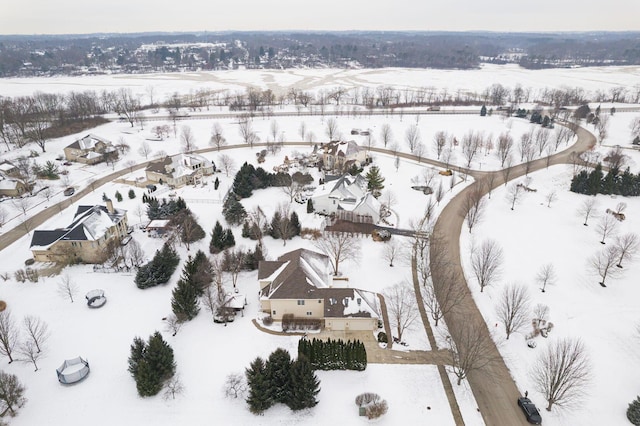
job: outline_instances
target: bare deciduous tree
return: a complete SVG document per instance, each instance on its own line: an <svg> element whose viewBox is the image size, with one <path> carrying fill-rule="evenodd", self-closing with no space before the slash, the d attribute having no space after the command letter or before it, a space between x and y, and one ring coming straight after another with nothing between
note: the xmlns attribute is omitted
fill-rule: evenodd
<svg viewBox="0 0 640 426"><path fill-rule="evenodd" d="M551 203L557 200L557 192L554 190L551 191L545 195L545 199L547 202L547 207L550 207Z"/></svg>
<svg viewBox="0 0 640 426"><path fill-rule="evenodd" d="M483 142L483 135L480 133L471 131L463 136L462 145L462 153L465 159L467 160L466 167L470 167L471 163L481 149Z"/></svg>
<svg viewBox="0 0 640 426"><path fill-rule="evenodd" d="M278 123L276 120L272 120L270 124L270 132L272 139L272 140L274 143L277 139L278 134L280 130L280 128Z"/></svg>
<svg viewBox="0 0 640 426"><path fill-rule="evenodd" d="M521 198L522 194L522 186L517 184L513 183L507 187L507 192L506 197L511 206L510 205L511 210L514 210L515 206Z"/></svg>
<svg viewBox="0 0 640 426"><path fill-rule="evenodd" d="M439 160L447 144L448 138L448 134L444 131L437 131L434 136L433 138L433 142L435 150L436 150L437 158Z"/></svg>
<svg viewBox="0 0 640 426"><path fill-rule="evenodd" d="M541 287L541 291L544 292L546 291L546 286L555 284L557 278L554 265L550 263L542 266L536 275L536 281Z"/></svg>
<svg viewBox="0 0 640 426"><path fill-rule="evenodd" d="M293 203L293 202L303 191L303 185L296 181L292 179L289 185L285 185L280 187L282 192L289 198L289 203Z"/></svg>
<svg viewBox="0 0 640 426"><path fill-rule="evenodd" d="M337 121L333 118L329 118L326 122L325 128L325 132L329 140L329 141L333 141L337 139L338 133L338 126Z"/></svg>
<svg viewBox="0 0 640 426"><path fill-rule="evenodd" d="M462 205L459 214L466 219L469 232L470 233L475 225L481 220L486 204L481 190L478 186L466 192L466 194L463 199Z"/></svg>
<svg viewBox="0 0 640 426"><path fill-rule="evenodd" d="M530 304L530 298L526 287L520 285L512 284L505 287L504 288L497 305L496 311L499 321L504 325L507 341L511 334L523 328L529 322Z"/></svg>
<svg viewBox="0 0 640 426"><path fill-rule="evenodd" d="M176 395L181 395L185 389L179 374L176 374L170 378L165 384L165 390L163 394L163 400L175 399Z"/></svg>
<svg viewBox="0 0 640 426"><path fill-rule="evenodd" d="M543 394L548 404L546 408L549 412L554 405L564 407L577 403L584 394L591 377L591 365L583 343L578 339L565 338L561 340L551 343L544 353L540 355L530 373L531 378L534 382L537 390Z"/></svg>
<svg viewBox="0 0 640 426"><path fill-rule="evenodd" d="M304 141L305 139L306 134L307 130L306 123L303 121L299 124L298 133L301 139L301 141Z"/></svg>
<svg viewBox="0 0 640 426"><path fill-rule="evenodd" d="M233 373L226 376L225 383L223 389L225 396L231 398L242 398L247 390L247 384L245 376L242 374L237 373Z"/></svg>
<svg viewBox="0 0 640 426"><path fill-rule="evenodd" d="M360 242L354 233L340 232L324 232L321 238L314 241L314 246L329 256L333 269L333 275L339 275L339 268L340 264L347 260L356 261L359 257L361 249Z"/></svg>
<svg viewBox="0 0 640 426"><path fill-rule="evenodd" d="M30 340L32 341L36 348L37 352L41 352L43 349L48 338L50 334L49 332L47 323L40 318L28 315L24 318L23 322L24 322L25 333Z"/></svg>
<svg viewBox="0 0 640 426"><path fill-rule="evenodd" d="M485 368L496 362L494 346L484 323L471 322L467 321L455 321L448 325L450 334L447 337L451 359L450 370L455 374L458 379L457 384L460 385L470 372L477 371L484 371Z"/></svg>
<svg viewBox="0 0 640 426"><path fill-rule="evenodd" d="M394 240L390 240L385 243L383 250L383 256L385 260L389 262L389 266L392 267L395 260L404 256L403 248L401 244Z"/></svg>
<svg viewBox="0 0 640 426"><path fill-rule="evenodd" d="M148 142L144 141L143 141L138 150L138 153L146 158L147 160L152 151L151 147Z"/></svg>
<svg viewBox="0 0 640 426"><path fill-rule="evenodd" d="M62 297L69 298L72 303L74 302L74 297L78 290L77 285L73 282L69 276L65 274L62 276L58 285L58 292Z"/></svg>
<svg viewBox="0 0 640 426"><path fill-rule="evenodd" d="M253 128L252 123L249 117L242 117L239 122L239 132L242 139L244 143L250 145L253 149L253 145L257 140L257 136Z"/></svg>
<svg viewBox="0 0 640 426"><path fill-rule="evenodd" d="M8 414L13 417L17 414L17 409L22 407L27 402L23 395L25 391L25 387L18 380L17 376L0 371L0 417L4 417Z"/></svg>
<svg viewBox="0 0 640 426"><path fill-rule="evenodd" d="M405 331L410 328L414 321L419 318L419 313L416 302L415 294L411 285L406 280L386 289L383 293L386 303L391 327L396 329L398 341L402 341L402 336Z"/></svg>
<svg viewBox="0 0 640 426"><path fill-rule="evenodd" d="M417 146L420 142L421 138L419 128L414 123L407 128L405 132L405 140L408 146L411 153L414 153Z"/></svg>
<svg viewBox="0 0 640 426"><path fill-rule="evenodd" d="M638 250L640 244L640 240L637 234L631 233L627 233L623 235L616 238L616 248L618 249L619 255L618 260L616 265L618 268L622 268L622 262L625 260L629 260L634 257Z"/></svg>
<svg viewBox="0 0 640 426"><path fill-rule="evenodd" d="M496 155L501 162L501 167L504 167L506 160L510 157L513 150L514 141L512 136L508 133L501 133L498 138L498 142L496 151Z"/></svg>
<svg viewBox="0 0 640 426"><path fill-rule="evenodd" d="M165 329L166 331L171 333L175 337L185 323L184 318L180 318L174 314L172 314L165 318L164 319L166 324Z"/></svg>
<svg viewBox="0 0 640 426"><path fill-rule="evenodd" d="M180 138L182 146L182 152L186 153L190 153L194 151L197 147L195 143L195 136L190 126L181 126Z"/></svg>
<svg viewBox="0 0 640 426"><path fill-rule="evenodd" d="M541 304L537 304L534 306L533 313L533 318L536 322L537 326L539 327L545 322L546 322L549 316L549 308L547 305Z"/></svg>
<svg viewBox="0 0 640 426"><path fill-rule="evenodd" d="M490 285L500 276L503 259L503 253L502 249L495 240L486 240L477 248L472 248L471 258L472 262L472 268L475 276L480 286L482 293L486 286Z"/></svg>
<svg viewBox="0 0 640 426"><path fill-rule="evenodd" d="M233 158L229 155L225 154L222 154L218 155L218 163L220 168L225 171L225 175L228 177L231 172L232 174L235 169L235 162Z"/></svg>
<svg viewBox="0 0 640 426"><path fill-rule="evenodd" d="M597 201L594 197L589 197L583 201L578 210L578 214L583 217L584 217L584 221L583 225L588 227L588 219L593 216L594 217L598 216L593 212L597 205Z"/></svg>
<svg viewBox="0 0 640 426"><path fill-rule="evenodd" d="M210 141L210 145L216 147L217 151L221 151L220 150L222 146L226 145L226 139L223 134L223 130L221 124L216 122L213 126L212 129Z"/></svg>
<svg viewBox="0 0 640 426"><path fill-rule="evenodd" d="M12 355L19 342L19 330L14 321L9 310L6 309L0 313L0 354L9 358L9 364L14 361Z"/></svg>
<svg viewBox="0 0 640 426"><path fill-rule="evenodd" d="M392 141L393 137L391 126L387 123L385 123L381 128L380 135L381 141L382 141L385 148L386 148L388 144Z"/></svg>
<svg viewBox="0 0 640 426"><path fill-rule="evenodd" d="M601 237L600 244L605 244L605 239L609 236L614 235L617 230L618 221L610 215L606 214L608 215L603 216L599 222L597 226L597 230Z"/></svg>
<svg viewBox="0 0 640 426"><path fill-rule="evenodd" d="M31 363L34 365L35 371L38 371L38 367L37 363L42 357L43 359L45 352L39 351L33 341L28 340L21 343L18 349L18 352L22 357L19 361L27 363Z"/></svg>
<svg viewBox="0 0 640 426"><path fill-rule="evenodd" d="M202 302L208 312L212 315L212 319L216 316L219 310L224 302L224 293L218 289L223 286L211 285L206 287L202 298Z"/></svg>
<svg viewBox="0 0 640 426"><path fill-rule="evenodd" d="M619 252L617 246L609 246L593 256L590 260L590 264L591 270L599 275L601 279L600 284L602 287L606 287L605 283L607 278L614 278L620 275L621 271L615 267L619 258Z"/></svg>
<svg viewBox="0 0 640 426"><path fill-rule="evenodd" d="M24 216L26 216L27 211L32 207L33 203L33 199L29 197L21 197L19 198L14 198L12 201L13 206L18 210L21 211Z"/></svg>

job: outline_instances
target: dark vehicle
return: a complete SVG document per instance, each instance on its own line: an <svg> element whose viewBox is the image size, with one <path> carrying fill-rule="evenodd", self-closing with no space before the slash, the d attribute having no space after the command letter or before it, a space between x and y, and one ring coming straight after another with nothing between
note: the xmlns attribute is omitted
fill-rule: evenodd
<svg viewBox="0 0 640 426"><path fill-rule="evenodd" d="M541 417L538 410L534 404L533 404L529 398L525 397L519 397L518 400L518 404L522 409L528 422L532 424L539 425L541 424Z"/></svg>
<svg viewBox="0 0 640 426"><path fill-rule="evenodd" d="M72 187L68 187L70 188L66 188L63 193L66 196L70 196L74 194L75 193L75 189Z"/></svg>
<svg viewBox="0 0 640 426"><path fill-rule="evenodd" d="M152 192L156 191L157 190L157 186L152 184L148 184L149 185L146 185L147 190L151 193Z"/></svg>

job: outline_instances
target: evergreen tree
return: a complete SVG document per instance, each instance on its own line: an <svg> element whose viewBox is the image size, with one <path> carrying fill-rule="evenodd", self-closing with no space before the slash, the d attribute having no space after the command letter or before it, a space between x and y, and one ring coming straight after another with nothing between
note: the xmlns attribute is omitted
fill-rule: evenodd
<svg viewBox="0 0 640 426"><path fill-rule="evenodd" d="M282 219L281 215L279 211L275 211L272 219L270 227L271 231L270 235L275 239L277 239L281 238L280 229L280 223Z"/></svg>
<svg viewBox="0 0 640 426"><path fill-rule="evenodd" d="M222 239L223 250L232 247L236 245L235 239L233 233L231 229L227 228L224 233L223 240Z"/></svg>
<svg viewBox="0 0 640 426"><path fill-rule="evenodd" d="M313 202L311 198L310 197L307 201L307 213L312 213L316 210L314 210Z"/></svg>
<svg viewBox="0 0 640 426"><path fill-rule="evenodd" d="M189 246L189 244L200 240L204 238L206 234L204 230L193 216L188 209L182 211L189 212L189 214L185 214L180 225L180 235L181 241ZM177 216L182 216L178 214Z"/></svg>
<svg viewBox="0 0 640 426"><path fill-rule="evenodd" d="M274 402L287 403L287 398L290 392L291 384L290 378L291 358L289 352L281 347L272 352L265 364L265 371L269 389L269 393Z"/></svg>
<svg viewBox="0 0 640 426"><path fill-rule="evenodd" d="M480 116L486 116L487 114L487 109L485 105L482 105L480 112Z"/></svg>
<svg viewBox="0 0 640 426"><path fill-rule="evenodd" d="M136 194L134 190L132 189L131 188L128 192L128 198L130 199L134 199L136 198ZM144 195L143 196L144 198Z"/></svg>
<svg viewBox="0 0 640 426"><path fill-rule="evenodd" d="M119 202L121 202L123 198L121 193L118 191L116 191L115 196L116 200Z"/></svg>
<svg viewBox="0 0 640 426"><path fill-rule="evenodd" d="M196 290L193 283L182 279L180 279L177 284L172 293L172 299L171 304L173 313L175 314L179 321L189 321L196 317L199 312L198 292Z"/></svg>
<svg viewBox="0 0 640 426"><path fill-rule="evenodd" d="M149 363L149 362L144 359L139 362L134 378L136 382L136 387L139 395L143 397L153 396L160 392L162 388L162 382Z"/></svg>
<svg viewBox="0 0 640 426"><path fill-rule="evenodd" d="M176 367L173 349L162 337L161 333L157 331L152 335L150 336L146 353L144 358L153 369L161 380L162 381L170 379L175 373Z"/></svg>
<svg viewBox="0 0 640 426"><path fill-rule="evenodd" d="M136 370L137 372L139 362L143 359L146 351L146 344L144 340L139 337L135 337L130 349L130 356L128 361L129 365L128 370L135 379Z"/></svg>
<svg viewBox="0 0 640 426"><path fill-rule="evenodd" d="M640 396L639 396L631 403L630 403L626 414L628 419L632 424L636 426L640 426Z"/></svg>
<svg viewBox="0 0 640 426"><path fill-rule="evenodd" d="M238 197L243 198L249 198L252 194L253 186L251 181L255 173L255 168L251 165L245 162L237 173L234 179L233 187L233 191Z"/></svg>
<svg viewBox="0 0 640 426"><path fill-rule="evenodd" d="M217 190L219 187L220 182L218 177L217 176L214 182L214 190Z"/></svg>
<svg viewBox="0 0 640 426"><path fill-rule="evenodd" d="M379 168L376 166L371 166L368 173L367 172L366 178L368 182L367 188L375 194L373 195L379 194L384 187L383 182L386 180L381 176Z"/></svg>
<svg viewBox="0 0 640 426"><path fill-rule="evenodd" d="M246 211L243 206L236 198L233 193L230 193L225 202L222 211L226 221L232 225L239 225L246 219L247 215Z"/></svg>
<svg viewBox="0 0 640 426"><path fill-rule="evenodd" d="M219 221L217 221L213 228L211 241L209 246L209 250L211 254L216 254L220 252L224 249L224 232L222 226Z"/></svg>
<svg viewBox="0 0 640 426"><path fill-rule="evenodd" d="M294 411L302 409L314 407L319 402L316 398L320 390L320 383L309 362L304 356L299 356L297 360L291 365L290 372L290 389L287 398L287 405Z"/></svg>
<svg viewBox="0 0 640 426"><path fill-rule="evenodd" d="M600 162L595 168L589 175L589 177L587 181L588 195L596 195L601 191L602 187L603 176L602 167Z"/></svg>
<svg viewBox="0 0 640 426"><path fill-rule="evenodd" d="M155 332L147 342L138 337L135 338L130 350L129 365L129 371L135 379L138 392L140 396L151 396L155 395L162 389L163 383L174 375L176 366L173 356L173 350L162 338L159 332Z"/></svg>
<svg viewBox="0 0 640 426"><path fill-rule="evenodd" d="M269 385L266 377L265 368L265 364L261 357L257 357L250 365L250 367L245 370L245 374L249 390L248 396L246 400L252 413L262 415L264 411L272 406L273 402L269 393Z"/></svg>
<svg viewBox="0 0 640 426"><path fill-rule="evenodd" d="M296 212L292 212L290 218L290 222L291 226L290 227L292 231L292 233L291 231L292 236L299 236L301 232L301 227L298 216Z"/></svg>

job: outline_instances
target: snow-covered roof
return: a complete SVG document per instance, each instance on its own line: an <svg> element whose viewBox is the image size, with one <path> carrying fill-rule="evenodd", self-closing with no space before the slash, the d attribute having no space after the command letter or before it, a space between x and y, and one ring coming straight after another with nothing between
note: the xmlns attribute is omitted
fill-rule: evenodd
<svg viewBox="0 0 640 426"><path fill-rule="evenodd" d="M299 249L281 255L276 262L260 262L258 276L260 281L267 281L271 284L262 289L262 296L275 299L295 299L314 298L313 293L318 289L327 288L329 280L329 259L326 255L305 249Z"/></svg>
<svg viewBox="0 0 640 426"><path fill-rule="evenodd" d="M192 175L196 170L209 168L213 168L214 166L213 162L202 156L197 154L186 154L182 153L171 157L167 157L157 162L153 162L148 165L146 170L157 172L175 178Z"/></svg>
<svg viewBox="0 0 640 426"><path fill-rule="evenodd" d="M72 143L69 147L84 150L94 150L98 143L102 143L106 145L111 145L111 142L105 139L100 137L93 134L88 134L82 138L77 140Z"/></svg>
<svg viewBox="0 0 640 426"><path fill-rule="evenodd" d="M171 221L167 220L152 220L147 226L147 228L162 228L166 227L169 223Z"/></svg>
<svg viewBox="0 0 640 426"><path fill-rule="evenodd" d="M68 226L64 228L52 230L35 230L32 239L30 246L33 249L46 249L59 240L78 241L93 241L101 239L110 228L116 225L126 216L126 210L116 209L111 213L105 206L97 205L95 206L79 206L77 210L72 223Z"/></svg>

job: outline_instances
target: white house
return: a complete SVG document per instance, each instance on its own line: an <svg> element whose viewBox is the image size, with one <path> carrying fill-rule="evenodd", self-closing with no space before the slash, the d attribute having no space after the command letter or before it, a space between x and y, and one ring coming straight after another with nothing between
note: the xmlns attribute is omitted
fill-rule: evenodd
<svg viewBox="0 0 640 426"><path fill-rule="evenodd" d="M377 223L380 219L380 214L381 204L372 194L367 188L367 180L361 174L354 176L346 174L336 179L329 181L319 186L311 197L314 208L316 212L324 214L329 214L341 212L350 212L352 217L371 217L372 223Z"/></svg>
<svg viewBox="0 0 640 426"><path fill-rule="evenodd" d="M193 184L199 177L210 175L215 171L215 166L213 162L202 156L197 154L178 154L173 156L149 163L145 171L147 180L153 182L165 183L172 186L179 187L188 184Z"/></svg>

